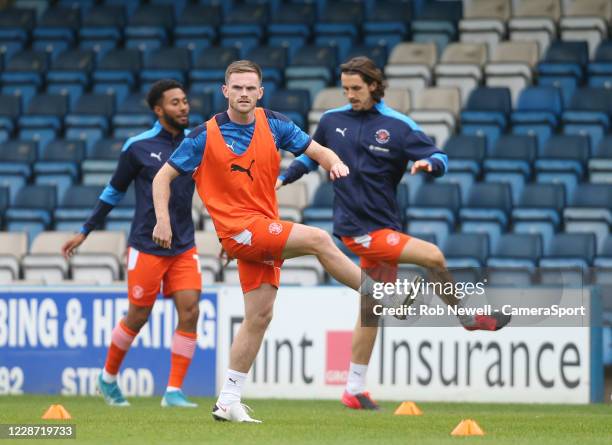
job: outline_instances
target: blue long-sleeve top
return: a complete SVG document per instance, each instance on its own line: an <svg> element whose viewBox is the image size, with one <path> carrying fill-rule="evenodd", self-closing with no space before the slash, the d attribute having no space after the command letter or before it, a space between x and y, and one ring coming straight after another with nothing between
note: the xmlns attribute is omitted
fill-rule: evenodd
<svg viewBox="0 0 612 445"><path fill-rule="evenodd" d="M338 236L358 236L383 228L401 230L402 224L396 198L397 187L410 161L425 160L432 166L432 176L442 176L447 170L448 158L418 126L412 119L392 109L382 101L367 111L353 111L350 105L327 111L322 117L313 138L317 142L333 150L350 169L350 175L334 182L334 234ZM293 182L305 174L318 168L318 164L306 155L300 155L280 178L284 185Z"/></svg>

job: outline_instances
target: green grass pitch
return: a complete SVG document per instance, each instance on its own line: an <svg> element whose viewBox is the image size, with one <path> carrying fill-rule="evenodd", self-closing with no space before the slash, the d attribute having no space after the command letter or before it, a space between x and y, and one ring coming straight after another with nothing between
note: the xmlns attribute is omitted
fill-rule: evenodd
<svg viewBox="0 0 612 445"><path fill-rule="evenodd" d="M537 405L450 403L418 403L424 416L393 416L397 402L383 402L381 412L359 412L346 409L338 401L246 400L254 410L254 417L264 421L262 425L232 424L213 421L209 413L214 400L209 398L192 398L201 405L197 409L183 410L160 408L160 397L144 398L129 398L132 406L128 408L113 408L106 406L101 398L86 397L36 396L0 396L0 423L43 423L40 417L51 403L61 403L73 416L72 420L64 422L77 424L77 440L44 440L43 443L92 444L220 444L227 445L240 444L259 445L286 444L290 445L305 444L321 445L334 444L412 444L423 445L480 443L507 444L561 444L565 445L612 444L612 405ZM450 432L464 418L474 418L486 433L485 437L451 437ZM0 440L0 443L20 443L31 442L25 440ZM63 421L44 421L55 424Z"/></svg>

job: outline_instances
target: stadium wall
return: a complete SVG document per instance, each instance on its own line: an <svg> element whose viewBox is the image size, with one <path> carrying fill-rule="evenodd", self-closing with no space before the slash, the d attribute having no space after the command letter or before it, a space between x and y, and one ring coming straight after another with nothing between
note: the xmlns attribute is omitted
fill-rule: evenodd
<svg viewBox="0 0 612 445"><path fill-rule="evenodd" d="M583 327L514 327L498 332L470 332L454 327L387 327L379 336L368 373L368 384L379 399L400 400L565 403L600 402L603 397L602 331L597 316L601 314L598 295L587 289L574 296L584 302L593 318ZM120 289L72 288L6 288L0 291L0 394L49 393L72 395L95 395L95 379L103 364L112 328L127 309L127 299ZM339 398L345 382L350 356L351 333L357 312L358 299L354 292L340 287L282 287L275 308L275 315L244 391L245 398ZM198 349L184 387L188 395L213 396L220 386L228 361L229 346L242 320L243 302L240 288L223 286L204 293L200 305ZM170 345L176 317L172 302L160 300L125 361L120 378L126 395L160 395L165 389L169 368ZM538 290L525 290L522 294L529 296Z"/></svg>

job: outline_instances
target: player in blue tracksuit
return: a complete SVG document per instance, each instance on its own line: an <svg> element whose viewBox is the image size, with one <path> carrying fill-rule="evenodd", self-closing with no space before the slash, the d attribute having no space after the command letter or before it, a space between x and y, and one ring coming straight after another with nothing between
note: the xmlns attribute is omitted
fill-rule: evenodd
<svg viewBox="0 0 612 445"><path fill-rule="evenodd" d="M402 224L396 198L396 188L411 161L411 174L424 172L433 176L441 176L446 172L448 160L446 154L433 143L410 118L388 107L383 101L385 83L382 71L367 57L356 57L341 66L341 82L349 104L343 107L327 111L322 117L313 138L317 142L334 150L351 171L347 177L334 182L334 234L341 239L350 250L360 257L361 267L377 280L395 282L398 263L411 263L427 268L434 280L444 283L452 282L452 278L446 269L445 257L437 246L402 233ZM361 312L354 331L352 343L352 354L347 385L341 401L347 406L356 409L378 409L377 405L365 389L366 373L377 333L377 327L361 325ZM279 179L277 186L291 183L303 175L318 168L317 164L303 154L296 159ZM459 319L466 329L496 330L506 325L510 318L481 316L469 317L464 316ZM452 305L462 304L452 295L440 295L445 302Z"/></svg>
<svg viewBox="0 0 612 445"><path fill-rule="evenodd" d="M188 401L180 389L195 350L201 286L201 272L195 246L191 207L195 184L190 176L181 177L172 184L172 198L170 202L170 221L174 235L171 247L166 250L152 241L152 234L156 221L152 197L152 181L158 171L184 139L189 122L189 106L183 86L174 80L160 80L151 87L147 97L148 104L159 119L151 129L128 139L124 145L115 171L109 183L102 193L91 215L79 232L62 247L66 259L71 256L92 230L102 226L107 215L121 200L133 181L136 197L136 209L129 236L127 274L129 306L127 314L114 328L104 368L98 380L99 389L109 405L128 406L117 384L118 370L135 337L147 321L162 284L164 296L173 298L178 314L178 323L172 340L170 373L167 389L162 400L162 406L193 407L198 406Z"/></svg>

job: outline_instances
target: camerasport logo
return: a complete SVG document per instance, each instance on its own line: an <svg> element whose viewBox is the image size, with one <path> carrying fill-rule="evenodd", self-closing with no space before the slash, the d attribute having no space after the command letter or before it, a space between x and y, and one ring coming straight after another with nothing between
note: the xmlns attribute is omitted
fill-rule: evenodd
<svg viewBox="0 0 612 445"><path fill-rule="evenodd" d="M380 129L376 131L375 136L376 141L380 144L385 144L389 142L390 138L390 134L388 130L384 129Z"/></svg>
<svg viewBox="0 0 612 445"><path fill-rule="evenodd" d="M389 233L386 238L386 241L388 245L392 246L396 246L399 244L400 240L400 235L396 233Z"/></svg>
<svg viewBox="0 0 612 445"><path fill-rule="evenodd" d="M278 235L282 232L283 228L281 224L276 222L273 222L272 224L271 222L268 229L270 234L274 235Z"/></svg>
<svg viewBox="0 0 612 445"><path fill-rule="evenodd" d="M326 357L325 380L325 384L330 385L344 385L347 381L351 355L352 331L328 331L326 335Z"/></svg>

